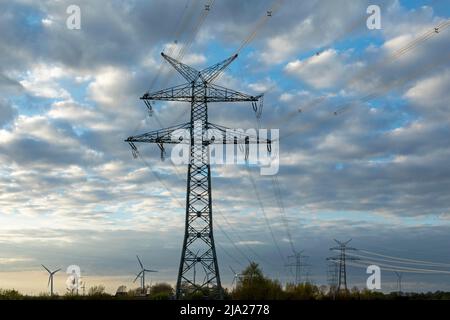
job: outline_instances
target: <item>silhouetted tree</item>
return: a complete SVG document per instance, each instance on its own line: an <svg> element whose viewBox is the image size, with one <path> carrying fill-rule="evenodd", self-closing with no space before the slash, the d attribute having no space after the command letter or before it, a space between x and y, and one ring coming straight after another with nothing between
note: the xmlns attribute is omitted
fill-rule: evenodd
<svg viewBox="0 0 450 320"><path fill-rule="evenodd" d="M321 293L318 287L308 282L304 282L306 283L300 283L296 285L294 284L287 284L285 290L285 295L286 299L299 300L309 300L320 299L321 297Z"/></svg>
<svg viewBox="0 0 450 320"><path fill-rule="evenodd" d="M152 286L150 292L150 297L155 300L167 300L172 298L174 294L174 290L172 286L170 284L166 283L157 283Z"/></svg>
<svg viewBox="0 0 450 320"><path fill-rule="evenodd" d="M264 276L262 271L257 263L251 262L249 266L241 272L242 276L235 289L231 294L233 299L261 300L268 299L281 299L283 295L283 291L280 283L276 280L272 280Z"/></svg>
<svg viewBox="0 0 450 320"><path fill-rule="evenodd" d="M102 285L97 285L99 286L94 286L90 288L89 288L88 292L88 296L95 297L109 296L107 295L109 294L105 293L105 287Z"/></svg>

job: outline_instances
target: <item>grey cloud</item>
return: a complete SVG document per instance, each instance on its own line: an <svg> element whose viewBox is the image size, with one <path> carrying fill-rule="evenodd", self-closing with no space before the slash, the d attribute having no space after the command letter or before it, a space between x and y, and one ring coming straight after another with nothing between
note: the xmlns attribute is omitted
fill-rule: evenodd
<svg viewBox="0 0 450 320"><path fill-rule="evenodd" d="M170 279L176 271L182 228L183 210L178 203L184 204L186 169L179 166L180 177L169 163L160 163L157 146L140 145L139 149L150 166L172 192L172 196L140 160L133 161L127 144L122 141L129 135L148 131L160 127L156 120L145 115L145 108L137 98L147 90L161 60L158 54L163 43L169 42L182 7L166 1L151 2L82 2L82 31L65 30L65 2L42 2L22 1L20 7L10 4L2 11L0 45L5 53L0 59L0 66L11 78L0 77L0 88L20 88L12 76L26 72L31 64L38 62L60 64L69 70L91 76L86 104L65 100L68 114L51 117L46 125L62 135L51 139L37 136L38 130L32 135L10 129L12 139L0 146L5 174L0 184L2 208L14 209L23 220L32 211L43 216L50 212L65 223L72 216L76 222L72 231L55 231L55 238L72 237L73 244L63 249L48 244L49 251L38 254L42 244L12 245L13 235L4 232L8 244L3 257L19 253L53 263L78 261L89 268L89 272L127 273L134 264L134 253L147 253L151 262L169 271L163 275ZM296 245L318 254L313 260L319 278L331 237L361 239L354 245L364 247L376 243L387 248L400 239L398 246L407 250L412 241L429 236L422 250L447 241L447 226L411 228L351 220L350 213L357 212L395 219L410 217L434 219L438 214L443 224L448 215L450 204L448 158L448 96L446 70L449 64L438 57L449 48L447 39L435 38L402 61L380 66L362 80L350 92L340 93L341 84L332 89L338 91L337 95L314 106L308 104L322 94L336 93L331 91L317 92L292 77L287 84L292 92L303 91L291 101L279 101L285 83L277 83L277 88L266 94L262 127L273 124L281 129L281 135L295 133L281 140L281 167L279 177L285 207ZM287 63L310 51L330 45L337 36L336 30L349 30L352 22L365 12L365 2L346 1L327 5L320 1L291 2L283 6L253 42L256 52L271 55L270 39L289 39L294 46L276 58ZM213 198L217 207L244 240L262 242L254 248L269 261L279 261L263 218L258 200L242 166L228 168L213 167L213 173L224 175L213 178ZM209 36L233 49L241 42L268 5L260 1L217 1L199 36ZM257 121L249 104L211 104L210 121L233 127L255 127ZM356 102L346 112L334 117L333 112L340 105L418 71L433 61L441 64L423 72L395 92L407 100L399 103L397 97L388 96L382 101ZM255 175L258 191L284 253L289 253L288 245L280 239L286 238L270 178ZM180 114L183 122L188 105L157 103L157 114L163 125L169 125ZM380 47L360 53L349 52L342 68L354 61L368 65L379 60L384 48ZM270 73L276 66L260 65L258 60L243 54L240 58L253 79ZM255 83L245 79L245 72L231 68L224 78L227 84L245 92ZM32 32L22 24L27 14L53 17L54 23L47 27L39 26ZM231 252L235 251L220 229L216 229L217 242ZM405 32L404 26L384 35L386 41ZM83 223L99 223L97 232L83 231ZM220 261L224 265L235 263L219 248ZM220 214L215 216L218 224L228 231L228 225ZM364 27L359 25L351 33L343 32L344 36L362 34ZM281 267L264 265L269 273L277 274ZM339 220L327 219L326 212L338 212ZM149 57L155 58L156 66L144 64L142 60ZM71 138L70 143L55 144L60 137ZM98 231L117 227L122 223L123 231ZM300 23L305 17L310 19L308 29ZM207 49L207 43L199 41L197 49ZM108 68L117 73L115 78L105 74ZM439 260L438 252L430 252L430 259ZM177 74L168 83L182 82ZM420 24L434 19L420 16ZM24 230L22 238L37 232ZM34 189L24 197L20 190ZM160 243L167 244L168 250L157 248ZM234 240L239 241L234 231L229 231ZM51 105L48 110L57 110L59 105ZM116 163L110 170L103 166ZM66 257L69 248L73 259ZM72 174L73 166L81 169ZM164 227L173 233L163 233ZM303 76L314 77L314 72Z"/></svg>
<svg viewBox="0 0 450 320"><path fill-rule="evenodd" d="M6 124L10 123L18 114L17 110L8 103L7 101L0 99L0 127L4 126Z"/></svg>

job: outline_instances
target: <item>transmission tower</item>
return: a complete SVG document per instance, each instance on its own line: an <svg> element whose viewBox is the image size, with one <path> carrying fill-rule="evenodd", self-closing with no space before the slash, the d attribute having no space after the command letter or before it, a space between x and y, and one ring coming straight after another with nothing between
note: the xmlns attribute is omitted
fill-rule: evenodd
<svg viewBox="0 0 450 320"><path fill-rule="evenodd" d="M398 294L401 295L402 293L402 289L401 285L402 279L403 274L399 272L395 271L395 272L397 279L397 284Z"/></svg>
<svg viewBox="0 0 450 320"><path fill-rule="evenodd" d="M328 264L327 275L327 281L330 288L336 288L337 286L338 270L338 266L336 263L332 262Z"/></svg>
<svg viewBox="0 0 450 320"><path fill-rule="evenodd" d="M302 255L303 250L299 252L296 252L292 255L288 256L288 260L292 260L284 266L289 267L295 267L295 283L297 286L300 282L301 284L302 269L303 267L307 267L311 266L303 261L308 257L304 255Z"/></svg>
<svg viewBox="0 0 450 320"><path fill-rule="evenodd" d="M327 274L327 280L329 287L329 291L333 298L334 300L335 298L336 291L337 287L338 271L338 266L334 261L330 261L328 265Z"/></svg>
<svg viewBox="0 0 450 320"><path fill-rule="evenodd" d="M347 291L347 278L346 265L346 261L350 261L359 260L358 258L352 257L346 257L346 250L358 250L351 247L347 247L347 245L351 240L351 239L345 242L341 242L335 239L334 240L339 246L330 248L330 250L335 251L339 251L339 255L337 256L327 258L327 260L331 261L336 264L339 264L338 274L338 278L337 291L343 290Z"/></svg>
<svg viewBox="0 0 450 320"><path fill-rule="evenodd" d="M190 122L130 137L124 141L129 143L136 158L139 154L134 142L156 143L161 150L161 158L164 159L165 151L164 144L172 144L185 143L189 150L189 159L187 173L187 184L185 230L176 288L176 299L182 299L188 294L207 292L209 296L219 299L223 297L213 233L210 157L209 148L211 144L232 144L245 146L247 156L249 144L258 143L267 144L267 148L270 153L271 140L248 135L234 130L232 135L228 134L231 129L208 122L208 103L219 102L241 102L250 101L255 107L262 95L252 96L236 91L212 83L237 56L236 54L221 62L199 71L162 53L162 57L176 69L184 78L187 82L181 85L168 88L152 93L147 92L141 98L148 107L154 100L186 102L190 102ZM194 270L205 270L205 276L203 281L197 283L194 274ZM189 138L177 135L180 129L186 130L190 133ZM202 268L195 269L196 264L200 264Z"/></svg>

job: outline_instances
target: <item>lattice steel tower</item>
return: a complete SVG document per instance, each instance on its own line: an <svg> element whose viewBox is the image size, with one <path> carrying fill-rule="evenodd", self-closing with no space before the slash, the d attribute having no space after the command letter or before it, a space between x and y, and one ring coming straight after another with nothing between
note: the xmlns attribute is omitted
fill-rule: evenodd
<svg viewBox="0 0 450 320"><path fill-rule="evenodd" d="M208 121L208 103L217 102L232 102L251 101L254 107L263 95L253 96L242 93L213 84L213 82L233 60L237 58L236 54L225 60L212 66L199 71L162 53L164 59L168 61L188 82L152 93L145 93L141 98L151 111L151 100L191 102L190 122L130 137L124 141L129 143L135 156L139 153L134 143L138 142L155 143L160 147L162 159L165 153L164 144L185 143L189 145L189 158L187 174L187 184L185 232L176 288L176 299L181 299L188 294L198 293L222 299L223 297L213 233L210 156L209 147L212 143L227 144L243 144L247 149L249 144L256 143L265 143L270 150L270 139L260 139L256 136L250 136L236 131L231 137L228 128L213 124ZM188 138L176 135L180 129L188 130L190 134ZM198 281L198 272L205 273L202 281ZM201 270L195 267L201 265Z"/></svg>
<svg viewBox="0 0 450 320"><path fill-rule="evenodd" d="M305 267L309 267L310 265L304 262L308 257L309 256L302 255L303 250L299 252L296 252L292 255L288 256L288 259L292 259L294 261L291 261L287 264L284 266L289 267L295 267L295 285L297 285L301 283L302 272L302 268Z"/></svg>
<svg viewBox="0 0 450 320"><path fill-rule="evenodd" d="M346 265L346 261L354 261L359 259L355 257L349 257L345 254L347 250L352 250L354 251L358 249L346 246L351 240L351 239L345 242L342 242L335 239L334 241L339 245L336 247L330 248L330 250L335 251L339 251L339 255L335 257L331 257L326 259L339 264L338 275L338 279L337 292L343 290L347 291L347 278Z"/></svg>

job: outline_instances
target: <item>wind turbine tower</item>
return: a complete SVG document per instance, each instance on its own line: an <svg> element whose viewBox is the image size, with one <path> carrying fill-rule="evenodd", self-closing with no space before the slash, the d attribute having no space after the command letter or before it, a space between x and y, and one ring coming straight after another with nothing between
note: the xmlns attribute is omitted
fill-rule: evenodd
<svg viewBox="0 0 450 320"><path fill-rule="evenodd" d="M141 280L141 284L142 294L145 295L146 295L145 278L145 273L148 272L157 272L159 271L148 269L146 269L140 259L139 256L136 256L139 263L141 269L140 271L133 282L135 282L140 276Z"/></svg>
<svg viewBox="0 0 450 320"><path fill-rule="evenodd" d="M232 288L234 284L237 287L238 282L241 278L243 276L242 274L238 274L230 265L229 267L233 274Z"/></svg>
<svg viewBox="0 0 450 320"><path fill-rule="evenodd" d="M58 268L56 271L50 271L46 266L42 264L42 266L49 274L48 286L50 286L50 295L53 296L53 278L56 273L62 269Z"/></svg>

